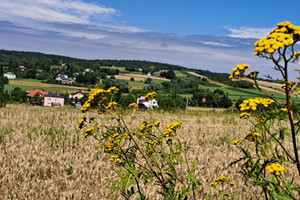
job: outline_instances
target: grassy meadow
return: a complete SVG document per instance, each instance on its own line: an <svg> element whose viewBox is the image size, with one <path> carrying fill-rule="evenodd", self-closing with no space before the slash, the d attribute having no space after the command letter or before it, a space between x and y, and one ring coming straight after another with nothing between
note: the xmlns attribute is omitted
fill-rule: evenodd
<svg viewBox="0 0 300 200"><path fill-rule="evenodd" d="M108 161L109 157L103 153L103 149L96 147L97 143L93 138L83 139L83 130L77 129L77 121L84 116L97 116L96 113L90 112L83 114L79 111L72 108L52 108L22 105L8 105L0 110L0 199L104 199L108 192L106 178L114 179L114 174L111 169L115 165ZM130 127L138 127L144 120L151 121L161 121L161 129L164 130L167 125L172 122L182 121L183 125L179 132L181 140L187 142L190 147L188 158L196 161L198 167L197 176L201 182L202 199L216 191L208 185L214 180L221 175L227 176L230 182L236 183L230 190L240 199L263 199L263 195L259 188L253 188L249 183L249 188L245 186L241 177L237 172L238 166L227 168L228 163L241 156L236 146L229 145L233 139L243 139L248 132L249 122L239 119L236 113L227 111L223 112L203 111L181 111L176 113L144 112L130 113L126 119ZM155 191L155 186L147 188L147 199L163 199ZM296 174L296 169L287 167L284 173L289 176ZM99 120L104 123L110 119L104 116L98 116ZM116 199L122 199L119 195Z"/></svg>

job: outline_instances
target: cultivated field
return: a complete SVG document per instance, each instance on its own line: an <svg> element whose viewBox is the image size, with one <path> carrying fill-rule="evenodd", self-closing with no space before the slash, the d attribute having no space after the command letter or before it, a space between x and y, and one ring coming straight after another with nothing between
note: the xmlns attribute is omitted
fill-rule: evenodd
<svg viewBox="0 0 300 200"><path fill-rule="evenodd" d="M109 157L104 154L102 148L96 149L97 142L91 138L83 139L82 130L77 128L77 121L84 116L80 111L70 108L51 108L22 105L8 105L0 110L0 199L104 199L109 190L105 187L107 178L114 179L112 169L114 165L108 161ZM237 173L238 167L226 168L229 163L240 156L238 149L229 143L234 139L243 139L248 132L250 125L247 121L242 120L237 117L237 113L226 111L221 112L205 111L183 111L174 114L164 113L136 112L129 115L126 119L131 127L137 127L145 120L161 121L162 130L171 122L183 121L183 125L179 132L182 140L188 142L190 149L188 157L196 162L198 167L197 176L201 182L202 194L201 199L215 191L209 185L213 180L221 175L227 176L229 180L236 184L230 190L242 200L247 199L264 199L259 188L245 187L241 176ZM148 199L163 199L154 190L155 186L147 188ZM287 166L284 174L292 177L295 173L295 169ZM109 118L102 117L101 122L105 123ZM90 116L96 116L96 113L86 113ZM132 120L132 116L136 116L136 120ZM294 181L300 183L299 179Z"/></svg>

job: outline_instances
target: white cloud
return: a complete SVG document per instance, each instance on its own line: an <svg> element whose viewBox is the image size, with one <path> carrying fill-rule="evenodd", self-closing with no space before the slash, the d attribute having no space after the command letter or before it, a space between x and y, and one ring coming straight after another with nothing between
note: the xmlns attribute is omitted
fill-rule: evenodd
<svg viewBox="0 0 300 200"><path fill-rule="evenodd" d="M223 44L225 43L213 42L201 42L207 45L217 46L226 47L230 47L233 45Z"/></svg>
<svg viewBox="0 0 300 200"><path fill-rule="evenodd" d="M243 27L237 28L233 28L225 27L230 33L228 35L229 37L240 38L259 38L266 37L272 29L262 28Z"/></svg>
<svg viewBox="0 0 300 200"><path fill-rule="evenodd" d="M59 0L1 0L0 9L1 17L5 17L7 21L8 20L13 21L17 17L25 18L45 22L73 23L82 24L86 24L90 23L89 17L93 15L107 15L116 14L116 10L112 8L108 8L89 3L86 3L81 1Z"/></svg>

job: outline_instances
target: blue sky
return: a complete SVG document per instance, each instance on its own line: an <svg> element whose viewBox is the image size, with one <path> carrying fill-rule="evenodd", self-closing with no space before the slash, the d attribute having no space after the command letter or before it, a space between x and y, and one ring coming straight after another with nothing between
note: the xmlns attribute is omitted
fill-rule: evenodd
<svg viewBox="0 0 300 200"><path fill-rule="evenodd" d="M266 60L252 56L253 44L258 38L266 36L279 22L290 21L295 25L300 25L300 1L294 0L286 2L276 0L270 1L235 1L216 0L212 1L189 0L67 0L0 0L0 49L29 51L33 51L89 59L129 59L154 61L180 65L187 67L203 69L218 72L229 72L237 64L246 63L265 75L269 74L276 78L276 73L271 70L272 64Z"/></svg>

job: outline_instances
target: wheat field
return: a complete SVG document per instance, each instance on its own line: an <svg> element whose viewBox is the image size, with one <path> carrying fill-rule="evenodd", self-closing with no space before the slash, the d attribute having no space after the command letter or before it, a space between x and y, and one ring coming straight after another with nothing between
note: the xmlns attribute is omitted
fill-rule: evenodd
<svg viewBox="0 0 300 200"><path fill-rule="evenodd" d="M112 170L113 163L108 162L109 157L103 153L102 149L97 149L97 142L91 138L83 139L82 130L77 128L77 120L87 115L96 116L96 112L84 114L77 110L69 108L52 108L22 105L8 105L0 110L0 199L105 199L109 191L106 187L107 183L106 179L114 179L114 174ZM214 179L221 175L227 176L229 180L236 184L230 189L240 199L264 199L261 190L250 185L246 187L241 176L238 172L238 166L227 168L228 164L242 155L230 142L235 139L243 139L248 132L251 125L246 121L239 119L237 113L229 112L197 111L181 111L176 113L148 112L136 112L130 115L135 115L135 120L127 119L131 127L137 127L145 120L160 120L162 129L172 122L182 121L183 125L179 132L182 140L188 142L190 149L188 158L196 161L198 168L196 174L201 183L201 199L216 192L209 185ZM154 187L147 187L147 199L163 199L156 192ZM284 173L292 177L297 169L287 167ZM99 117L101 121L110 119L105 117ZM120 195L116 199L123 199Z"/></svg>

